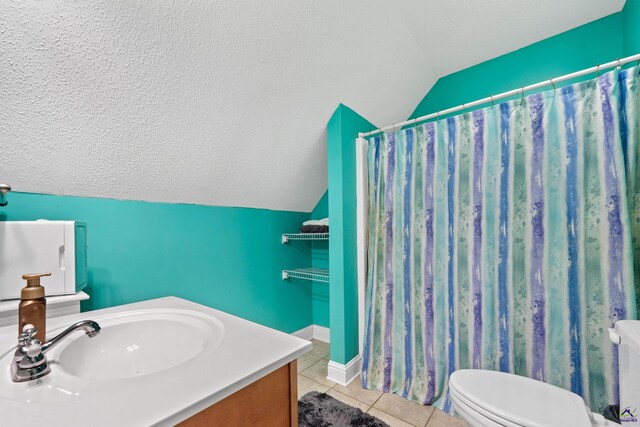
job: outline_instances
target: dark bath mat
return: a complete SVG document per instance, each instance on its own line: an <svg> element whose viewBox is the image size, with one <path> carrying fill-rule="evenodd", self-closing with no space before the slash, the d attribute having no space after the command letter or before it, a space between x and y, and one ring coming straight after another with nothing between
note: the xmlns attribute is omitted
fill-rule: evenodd
<svg viewBox="0 0 640 427"><path fill-rule="evenodd" d="M386 423L358 409L337 400L326 394L313 391L306 394L299 400L299 427L389 427Z"/></svg>

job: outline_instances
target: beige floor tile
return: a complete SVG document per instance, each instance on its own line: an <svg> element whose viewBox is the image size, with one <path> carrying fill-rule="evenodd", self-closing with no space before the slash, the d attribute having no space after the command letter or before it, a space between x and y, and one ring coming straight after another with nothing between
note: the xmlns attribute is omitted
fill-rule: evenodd
<svg viewBox="0 0 640 427"><path fill-rule="evenodd" d="M397 395L385 393L375 403L373 407L398 418L415 426L424 427L429 419L434 409L433 407L420 405L407 400Z"/></svg>
<svg viewBox="0 0 640 427"><path fill-rule="evenodd" d="M453 417L442 411L436 408L434 412L428 422L426 427L465 427L468 425L464 421L456 417Z"/></svg>
<svg viewBox="0 0 640 427"><path fill-rule="evenodd" d="M369 408L371 409L367 412L371 415L377 418L386 423L391 427L415 427L407 423L381 411L374 408Z"/></svg>
<svg viewBox="0 0 640 427"><path fill-rule="evenodd" d="M317 391L323 393L329 392L329 387L316 382L311 379L301 375L298 375L298 400L304 395L312 391Z"/></svg>
<svg viewBox="0 0 640 427"><path fill-rule="evenodd" d="M313 343L313 347L310 353L321 358L323 358L327 357L330 353L330 347L329 343L323 342L318 340L312 339L311 342Z"/></svg>
<svg viewBox="0 0 640 427"><path fill-rule="evenodd" d="M369 405L373 405L383 393L379 391L365 389L361 387L360 377L358 377L346 387L336 384L333 388L338 391L349 396L354 398L364 403Z"/></svg>
<svg viewBox="0 0 640 427"><path fill-rule="evenodd" d="M327 393L327 394L344 403L353 407L356 407L366 413L370 406L347 395L339 392L332 388Z"/></svg>
<svg viewBox="0 0 640 427"><path fill-rule="evenodd" d="M297 372L299 373L305 369L320 361L322 359L321 358L310 353L308 353L304 355L297 359Z"/></svg>
<svg viewBox="0 0 640 427"><path fill-rule="evenodd" d="M328 360L322 358L321 360L308 368L300 372L300 374L309 378L319 383L329 387L334 387L335 383L327 379L327 370Z"/></svg>

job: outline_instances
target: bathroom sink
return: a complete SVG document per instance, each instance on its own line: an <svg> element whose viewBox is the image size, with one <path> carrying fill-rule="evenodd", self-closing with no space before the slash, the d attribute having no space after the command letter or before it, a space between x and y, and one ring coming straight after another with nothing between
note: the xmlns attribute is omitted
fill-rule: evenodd
<svg viewBox="0 0 640 427"><path fill-rule="evenodd" d="M89 319L98 323L102 329L99 334L91 338L81 331L73 332L46 353L51 370L49 374L35 380L16 383L12 381L11 366L17 342L15 324L0 329L0 425L40 426L44 423L53 426L85 426L89 419L93 427L110 427L114 425L176 425L298 358L310 349L312 343L174 296L49 319L47 337L52 338L77 322Z"/></svg>
<svg viewBox="0 0 640 427"><path fill-rule="evenodd" d="M92 339L88 339L81 333L69 339L65 345L61 344L56 358L61 369L74 376L90 379L118 379L152 374L178 366L189 361L205 349L215 347L221 342L224 332L222 324L214 318L194 312L174 310L176 311L149 311L96 319L102 328L101 333Z"/></svg>
<svg viewBox="0 0 640 427"><path fill-rule="evenodd" d="M105 381L118 385L118 381L141 381L148 377L153 384L155 376L166 374L163 378L175 371L199 365L198 360L213 355L225 335L225 325L217 318L197 311L169 308L126 311L107 315L87 316L101 325L101 333L90 339L84 333L76 332L65 339L47 354L52 372L38 380L17 384L11 381L8 368L15 348L14 339L10 341L12 346L0 356L0 367L8 373L0 379L0 397L19 402L33 403L42 402L63 402L85 398L99 391L105 391ZM48 338L57 335L70 325L66 324L48 331Z"/></svg>

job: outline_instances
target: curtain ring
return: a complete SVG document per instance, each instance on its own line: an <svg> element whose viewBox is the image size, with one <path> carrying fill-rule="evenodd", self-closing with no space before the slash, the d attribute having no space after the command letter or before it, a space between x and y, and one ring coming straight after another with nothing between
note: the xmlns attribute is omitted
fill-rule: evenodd
<svg viewBox="0 0 640 427"><path fill-rule="evenodd" d="M621 63L621 61L618 57L617 60L617 66L616 68L618 71L621 70L622 66Z"/></svg>
<svg viewBox="0 0 640 427"><path fill-rule="evenodd" d="M555 95L556 89L557 89L553 78L550 79L550 84L552 85L554 92Z"/></svg>
<svg viewBox="0 0 640 427"><path fill-rule="evenodd" d="M596 67L596 70L597 78L601 77L600 76L600 65L599 63Z"/></svg>
<svg viewBox="0 0 640 427"><path fill-rule="evenodd" d="M491 103L492 109L494 106L494 99L493 95L490 96Z"/></svg>

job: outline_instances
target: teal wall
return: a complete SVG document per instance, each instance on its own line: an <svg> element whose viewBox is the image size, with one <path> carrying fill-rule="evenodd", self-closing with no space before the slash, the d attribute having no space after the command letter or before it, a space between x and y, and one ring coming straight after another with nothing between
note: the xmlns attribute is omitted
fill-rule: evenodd
<svg viewBox="0 0 640 427"><path fill-rule="evenodd" d="M329 314L330 306L330 289L328 283L312 282L312 316L314 325L326 327L330 327L330 318ZM312 265L315 268L320 268L329 269L329 241L318 241L312 243L311 251ZM329 216L328 207L328 192L327 190L314 209L311 214L311 218L316 219L321 219Z"/></svg>
<svg viewBox="0 0 640 427"><path fill-rule="evenodd" d="M624 56L631 56L640 53L640 0L627 0L622 13L624 36Z"/></svg>
<svg viewBox="0 0 640 427"><path fill-rule="evenodd" d="M89 284L86 291L92 298L81 306L84 311L154 298L173 295L197 302L287 332L292 332L310 325L312 321L311 291L307 283L297 283L281 280L281 269L308 266L311 262L309 252L293 250L281 244L281 234L299 229L301 223L309 218L309 214L269 210L144 202L31 194L12 192L9 197L9 206L0 209L0 220L33 220L41 218L53 220L76 220L88 223L88 244Z"/></svg>
<svg viewBox="0 0 640 427"><path fill-rule="evenodd" d="M617 13L592 22L553 37L449 75L439 79L413 112L411 118L422 116L507 91L594 66L598 64L608 62L624 56L623 39L623 13ZM635 9L639 0L627 0L636 3Z"/></svg>
<svg viewBox="0 0 640 427"><path fill-rule="evenodd" d="M357 266L356 190L355 177L355 140L359 131L367 131L375 129L373 125L348 107L341 104L330 119L327 130L328 144L329 192L330 243L330 288L331 360L345 365L359 353L358 336Z"/></svg>

